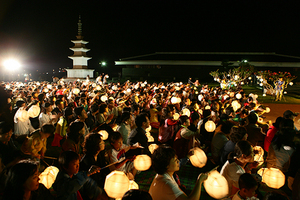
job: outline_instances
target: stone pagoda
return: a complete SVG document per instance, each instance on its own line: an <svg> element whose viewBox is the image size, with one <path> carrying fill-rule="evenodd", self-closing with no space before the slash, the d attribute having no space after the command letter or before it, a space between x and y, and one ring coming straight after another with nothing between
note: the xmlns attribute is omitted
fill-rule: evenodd
<svg viewBox="0 0 300 200"><path fill-rule="evenodd" d="M84 40L83 41L82 30L81 16L79 16L78 27L78 35L76 36L77 40L70 40L76 45L72 48L69 48L75 53L71 56L68 57L73 60L73 69L67 69L67 78L70 79L81 79L85 78L89 75L89 78L93 78L93 75L94 69L88 69L88 62L91 58L86 55L86 52L90 51L90 49L88 49L84 46L89 42Z"/></svg>

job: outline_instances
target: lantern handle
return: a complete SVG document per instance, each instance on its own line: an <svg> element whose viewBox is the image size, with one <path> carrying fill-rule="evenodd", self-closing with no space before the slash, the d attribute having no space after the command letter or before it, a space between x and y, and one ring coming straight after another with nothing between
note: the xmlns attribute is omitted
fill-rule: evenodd
<svg viewBox="0 0 300 200"><path fill-rule="evenodd" d="M206 173L208 174L215 170L218 170L216 169L220 166L219 165L213 168L213 169Z"/></svg>
<svg viewBox="0 0 300 200"><path fill-rule="evenodd" d="M50 166L44 159L40 159L49 167Z"/></svg>

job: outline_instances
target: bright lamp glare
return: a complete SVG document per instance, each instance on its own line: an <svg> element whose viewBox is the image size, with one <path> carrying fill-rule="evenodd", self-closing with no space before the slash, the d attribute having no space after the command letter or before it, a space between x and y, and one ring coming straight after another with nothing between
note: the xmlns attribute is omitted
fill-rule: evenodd
<svg viewBox="0 0 300 200"><path fill-rule="evenodd" d="M13 71L19 69L21 65L20 64L19 62L13 59L11 59L4 61L4 62L3 64L5 68L11 71Z"/></svg>

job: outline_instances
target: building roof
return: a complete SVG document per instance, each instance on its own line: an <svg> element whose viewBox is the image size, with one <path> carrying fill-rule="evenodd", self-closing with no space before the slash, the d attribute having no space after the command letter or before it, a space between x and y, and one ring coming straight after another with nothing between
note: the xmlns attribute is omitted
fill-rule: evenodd
<svg viewBox="0 0 300 200"><path fill-rule="evenodd" d="M284 67L300 67L300 57L280 54L273 52L158 52L149 54L131 57L123 58L118 61L115 61L116 65L158 65L208 65L215 66L219 65L224 61L229 61L234 65L238 66L240 61L246 60L255 66L261 66Z"/></svg>

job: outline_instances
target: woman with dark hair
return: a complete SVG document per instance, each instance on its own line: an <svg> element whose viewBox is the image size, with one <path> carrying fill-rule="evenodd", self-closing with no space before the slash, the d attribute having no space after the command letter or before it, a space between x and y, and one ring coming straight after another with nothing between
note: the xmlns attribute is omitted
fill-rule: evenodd
<svg viewBox="0 0 300 200"><path fill-rule="evenodd" d="M70 124L70 131L68 132L66 140L63 142L62 147L62 151L73 151L80 155L82 154L81 140L85 131L84 127L84 123L79 121L75 121Z"/></svg>
<svg viewBox="0 0 300 200"><path fill-rule="evenodd" d="M241 174L247 173L251 173L251 169L257 167L257 163L253 161L253 155L254 157L253 149L251 145L248 141L239 141L235 146L234 152L230 153L227 158L229 158L222 168L220 174L224 176L228 182L229 190L229 196L235 194L239 189L238 181ZM247 166L248 163L252 163L248 165Z"/></svg>
<svg viewBox="0 0 300 200"><path fill-rule="evenodd" d="M52 112L53 108L51 104L48 102L46 102L44 107L43 107L42 111L39 116L39 123L41 128L44 125L42 124L46 124L50 123L54 125L56 123L57 119L58 118L52 118Z"/></svg>
<svg viewBox="0 0 300 200"><path fill-rule="evenodd" d="M201 187L203 181L207 179L207 174L200 174L197 179L196 183L192 191L188 197L180 188L178 184L175 180L173 176L175 172L179 170L179 161L174 150L168 146L162 145L153 152L152 158L152 165L154 169L157 174L154 179L150 187L149 192L153 199L154 200L181 200L200 199Z"/></svg>
<svg viewBox="0 0 300 200"><path fill-rule="evenodd" d="M172 105L168 105L167 107L163 108L162 113L162 119L160 123L159 134L158 140L162 143L167 143L172 146L173 145L173 141L178 130L177 123L178 125L178 120L174 120L173 116L175 113L175 107Z"/></svg>
<svg viewBox="0 0 300 200"><path fill-rule="evenodd" d="M56 146L60 147L61 146L60 141L64 138L66 138L67 131L71 122L74 120L73 117L73 112L72 108L68 107L63 111L63 116L61 116L56 126L56 129L53 142L52 141L52 146Z"/></svg>
<svg viewBox="0 0 300 200"><path fill-rule="evenodd" d="M108 111L109 113L108 106L108 105L104 103L102 103L99 108L99 112L97 116L97 120L99 124L109 124L113 118L113 114L112 114L108 116Z"/></svg>
<svg viewBox="0 0 300 200"><path fill-rule="evenodd" d="M3 200L18 200L22 199L26 200L47 199L54 199L53 197L43 184L39 184L39 180L38 163L31 161L27 160L23 160L12 167L8 173L4 190Z"/></svg>
<svg viewBox="0 0 300 200"><path fill-rule="evenodd" d="M80 171L88 171L92 165L97 165L95 166L103 167L109 164L109 162L105 160L105 150L104 152L105 146L105 142L101 139L101 135L96 133L89 133L85 138L83 145L83 151L84 155L81 160L80 163ZM111 172L110 171L107 167L107 169L101 170L101 172L93 175L90 177L95 180L99 186L103 188L106 176Z"/></svg>
<svg viewBox="0 0 300 200"><path fill-rule="evenodd" d="M123 143L126 144L127 144L127 140L129 135L131 132L131 123L132 121L130 112L123 112L121 117L121 121L122 121L120 125L117 127L117 131L121 133L123 139Z"/></svg>

